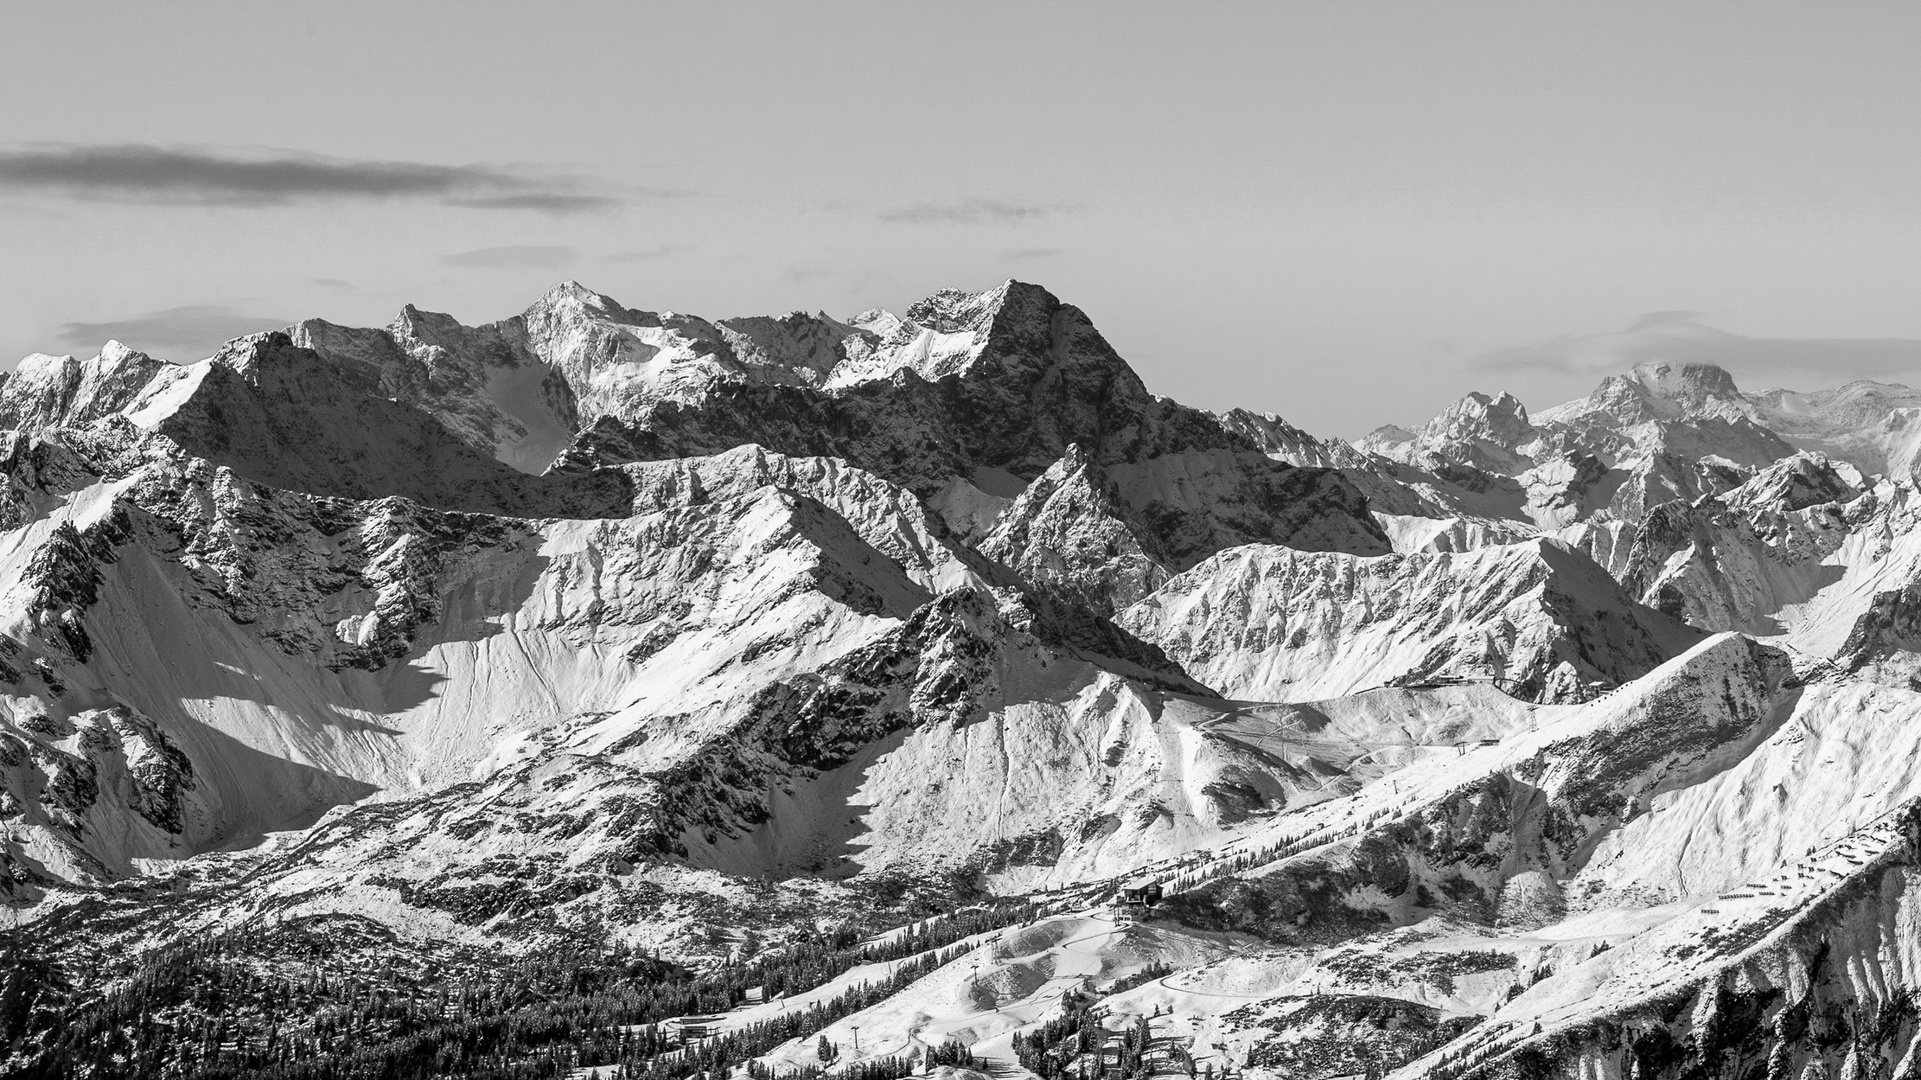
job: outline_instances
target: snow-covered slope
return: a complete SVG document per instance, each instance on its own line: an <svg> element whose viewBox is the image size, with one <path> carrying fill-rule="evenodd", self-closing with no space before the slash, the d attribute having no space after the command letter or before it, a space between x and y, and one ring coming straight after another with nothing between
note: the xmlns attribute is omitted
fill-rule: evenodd
<svg viewBox="0 0 1921 1080"><path fill-rule="evenodd" d="M1754 407L1755 418L1798 447L1848 462L1867 474L1883 474L1913 480L1913 410L1921 407L1921 392L1899 384L1857 381L1835 388L1804 393L1776 388L1744 395Z"/></svg>
<svg viewBox="0 0 1921 1080"><path fill-rule="evenodd" d="M1449 678L1493 680L1514 695L1541 700L1576 700L1649 671L1699 637L1678 621L1635 603L1595 564L1551 540L1459 552L1366 558L1256 546L1228 550L1171 581L1120 615L1120 624L1163 649L1192 674L1233 697L1275 700L1332 698L1388 685Z"/></svg>
<svg viewBox="0 0 1921 1080"><path fill-rule="evenodd" d="M1474 392L1460 399L1417 431L1410 432L1390 425L1370 433L1360 444L1360 449L1417 465L1430 456L1496 473L1517 474L1533 462L1523 451L1540 437L1522 403L1506 392L1494 397Z"/></svg>
<svg viewBox="0 0 1921 1080"><path fill-rule="evenodd" d="M73 357L36 354L26 357L0 386L0 428L33 431L87 423L124 410L151 387L156 378L178 379L186 372L111 340L93 360L77 360Z"/></svg>
<svg viewBox="0 0 1921 1080"><path fill-rule="evenodd" d="M52 667L26 691L51 715L124 704L153 719L195 763L209 814L179 845L189 851L303 823L335 803L460 780L504 737L643 699L687 705L699 686L713 694L832 658L942 591L978 579L908 494L834 461L790 461L747 448L714 458L633 469L637 514L600 521L527 520L436 511L398 498L356 503L263 487L119 423L92 459L53 482L32 473L40 514L0 549L0 587L10 619L0 630Z"/></svg>
<svg viewBox="0 0 1921 1080"><path fill-rule="evenodd" d="M1265 541L1367 553L1387 550L1385 539L1366 516L1363 496L1334 472L1288 466L1265 457L1252 441L1223 427L1217 418L1152 395L1081 312L1035 286L1011 282L997 290L969 296L943 294L912 310L972 342L964 352L897 369L891 376L829 392L806 386L742 381L718 384L700 403L661 402L623 421L605 417L584 433L569 460L603 464L710 453L751 441L791 455L840 456L929 498L988 471L1006 474L1022 485L1038 477L1076 445L1115 482L1124 501L1152 530L1143 543L1180 568L1232 544Z"/></svg>
<svg viewBox="0 0 1921 1080"><path fill-rule="evenodd" d="M578 423L573 389L533 349L525 330L525 317L468 329L447 315L422 311L409 305L384 329L345 328L322 320L306 320L287 329L293 344L316 352L341 369L363 373L378 389L379 394L425 410L465 442L524 472L541 473L571 440Z"/></svg>
<svg viewBox="0 0 1921 1080"><path fill-rule="evenodd" d="M1899 1076L1914 1068L1914 802L1921 797L1921 542L1913 477L1921 399L1884 384L1744 395L1719 367L1654 363L1607 379L1585 399L1534 413L1509 394L1467 394L1429 423L1332 441L1250 407L1213 415L1153 394L1078 308L1013 281L886 311L716 319L631 308L569 281L510 318L476 327L410 306L382 329L306 321L177 365L110 343L92 360L34 355L0 385L0 901L34 933L9 936L0 1025L11 1068L100 1077L135 1051L177 1075L334 1066L340 1038L376 1072L455 1032L493 1041L477 1068L631 1070L665 1079L803 1069L884 1080L905 1051L1006 1075L1181 1074L1492 1077ZM734 1042L671 1049L662 1033L710 1024ZM1154 910L1114 902L1142 874L1170 895ZM346 987L343 1021L286 1019ZM725 1015L658 1027L667 1000Z"/></svg>

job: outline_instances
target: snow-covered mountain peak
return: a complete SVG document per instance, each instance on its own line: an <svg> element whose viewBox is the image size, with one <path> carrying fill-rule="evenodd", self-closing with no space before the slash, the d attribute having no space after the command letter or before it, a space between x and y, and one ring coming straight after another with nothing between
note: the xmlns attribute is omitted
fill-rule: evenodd
<svg viewBox="0 0 1921 1080"><path fill-rule="evenodd" d="M991 289L972 293L959 289L943 289L909 306L907 319L940 333L955 333L985 330L993 318L1009 303L1047 303L1053 297L1040 287L1010 279Z"/></svg>
<svg viewBox="0 0 1921 1080"><path fill-rule="evenodd" d="M257 383L268 366L299 362L303 358L287 351L295 346L290 335L280 331L264 331L226 341L210 359L213 364L230 370Z"/></svg>
<svg viewBox="0 0 1921 1080"><path fill-rule="evenodd" d="M110 341L94 358L82 360L69 355L31 354L0 387L0 429L40 430L85 424L126 409L156 378L177 376L183 368L130 348L117 341Z"/></svg>
<svg viewBox="0 0 1921 1080"><path fill-rule="evenodd" d="M1317 438L1273 412L1256 413L1237 408L1218 415L1223 426L1250 439L1268 456L1293 465L1322 468L1333 467L1363 469L1369 465L1364 455L1352 445L1342 440Z"/></svg>
<svg viewBox="0 0 1921 1080"><path fill-rule="evenodd" d="M1537 416L1537 421L1589 422L1604 416L1621 428L1656 421L1677 421L1694 419L1753 420L1753 407L1740 393L1730 373L1717 365L1701 363L1678 364L1661 361L1640 364L1624 374L1607 376L1589 396L1544 411Z"/></svg>
<svg viewBox="0 0 1921 1080"><path fill-rule="evenodd" d="M1921 492L1861 463L1921 458L1921 394L1882 384L1744 395L1718 367L1643 364L1563 407L1532 414L1513 394L1468 393L1413 430L1380 428L1358 449L1258 411L1204 412L1154 394L1081 311L1036 285L1014 281L839 320L818 312L719 319L634 309L567 281L517 315L476 327L410 304L381 329L308 320L180 367L110 342L95 358L34 357L0 387L0 899L37 930L5 944L51 957L53 977L7 971L5 1024L14 1064L38 1053L41 1075L104 1075L122 1033L166 1075L295 1072L345 1035L375 1072L453 1032L499 1032L486 1067L692 1080L691 1072L888 1080L896 1047L954 1058L951 1035L993 1075L1087 1076L1115 1049L1127 1075L1373 1076L1414 1061L1430 1080L1707 1075L1900 1077L1915 1043L1913 874L1921 849L1884 826L1921 792ZM663 1019L712 1011L730 1041L670 1049ZM1142 873L1166 887L1165 904L1120 915L1115 885ZM568 1016L570 1043L517 1044ZM1710 1056L1742 1030L1776 1041Z"/></svg>
<svg viewBox="0 0 1921 1080"><path fill-rule="evenodd" d="M116 339L109 339L102 347L96 359L105 364L142 363L153 360L148 354L135 349Z"/></svg>
<svg viewBox="0 0 1921 1080"><path fill-rule="evenodd" d="M1478 449L1514 451L1538 434L1524 405L1507 391L1493 397L1476 391L1459 399L1427 424L1417 436L1417 443L1440 450L1464 444L1476 445Z"/></svg>
<svg viewBox="0 0 1921 1080"><path fill-rule="evenodd" d="M847 325L862 332L863 338L846 342L845 360L829 377L829 388L840 388L891 377L904 369L929 381L967 372L985 355L1029 352L1049 335L1048 319L1063 305L1042 287L1010 280L992 289L979 292L945 289L912 304L903 318L879 309L864 312Z"/></svg>
<svg viewBox="0 0 1921 1080"><path fill-rule="evenodd" d="M822 385L851 353L872 347L876 334L833 319L825 314L794 311L780 317L754 316L723 319L717 324L736 357L749 371L762 371L811 385Z"/></svg>
<svg viewBox="0 0 1921 1080"><path fill-rule="evenodd" d="M1802 392L1775 387L1743 395L1766 411L1770 419L1780 424L1791 423L1796 419L1819 420L1856 427L1877 424L1891 409L1921 406L1921 391L1902 384L1865 380L1855 380L1833 388Z"/></svg>
<svg viewBox="0 0 1921 1080"><path fill-rule="evenodd" d="M1381 425L1364 434L1357 445L1366 452L1383 452L1387 449L1411 442L1416 436L1416 431L1397 424L1390 423Z"/></svg>
<svg viewBox="0 0 1921 1080"><path fill-rule="evenodd" d="M847 321L849 325L872 332L882 339L891 338L904 324L904 319L890 311L880 308L874 308L863 311Z"/></svg>
<svg viewBox="0 0 1921 1080"><path fill-rule="evenodd" d="M1859 470L1844 462L1836 463L1822 455L1803 452L1781 460L1755 473L1753 477L1722 495L1721 500L1732 509L1751 516L1763 510L1775 513L1789 513L1822 504L1850 502L1868 490L1869 483Z"/></svg>
<svg viewBox="0 0 1921 1080"><path fill-rule="evenodd" d="M1367 434L1358 445L1361 451L1416 467L1449 469L1464 466L1497 475L1519 475L1534 465L1541 432L1533 423L1523 403L1506 391L1493 396L1475 391L1453 402L1439 414L1414 431L1388 424Z"/></svg>
<svg viewBox="0 0 1921 1080"><path fill-rule="evenodd" d="M1688 409L1701 410L1713 403L1739 401L1741 396L1732 376L1726 369L1711 363L1673 363L1656 361L1637 365L1623 378L1640 387L1650 400L1675 402Z"/></svg>
<svg viewBox="0 0 1921 1080"><path fill-rule="evenodd" d="M552 286L531 304L522 315L530 315L537 311L551 311L571 308L589 310L617 318L627 314L627 309L607 295L598 293L576 280L569 279Z"/></svg>
<svg viewBox="0 0 1921 1080"><path fill-rule="evenodd" d="M1363 557L1254 545L1230 549L1174 578L1118 616L1122 626L1162 648L1194 675L1233 698L1307 701L1361 692L1373 687L1446 678L1498 681L1509 693L1539 700L1579 700L1595 688L1636 679L1693 644L1700 634L1635 602L1604 571L1556 540L1538 539L1464 552Z"/></svg>
<svg viewBox="0 0 1921 1080"><path fill-rule="evenodd" d="M434 342L458 336L468 329L450 314L422 310L413 304L404 304L387 328L398 338L407 338L429 342Z"/></svg>
<svg viewBox="0 0 1921 1080"><path fill-rule="evenodd" d="M1431 423L1446 422L1474 425L1491 433L1513 437L1524 437L1533 431L1526 408L1513 394L1504 391L1494 396L1479 392L1473 392L1458 400Z"/></svg>
<svg viewBox="0 0 1921 1080"><path fill-rule="evenodd" d="M1921 391L1898 384L1859 380L1829 389L1801 392L1773 388L1747 395L1762 422L1798 447L1850 462L1866 473L1915 478L1916 431L1903 417L1921 407Z"/></svg>

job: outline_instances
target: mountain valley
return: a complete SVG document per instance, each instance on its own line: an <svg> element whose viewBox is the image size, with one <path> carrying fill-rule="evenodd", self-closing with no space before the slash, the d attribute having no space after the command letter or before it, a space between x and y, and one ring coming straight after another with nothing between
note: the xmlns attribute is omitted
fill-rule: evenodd
<svg viewBox="0 0 1921 1080"><path fill-rule="evenodd" d="M785 1077L1291 1078L1897 1078L1921 1075L1921 752L1921 392L1886 383L1746 391L1721 367L1654 361L1606 377L1588 397L1533 413L1511 394L1470 392L1427 423L1327 439L1253 406L1216 415L1153 393L1081 311L1036 285L1013 281L889 311L718 319L633 309L569 281L514 317L475 327L409 306L381 329L307 320L181 364L108 341L94 358L33 354L0 380L0 903L6 912L0 1074L39 1077Z"/></svg>

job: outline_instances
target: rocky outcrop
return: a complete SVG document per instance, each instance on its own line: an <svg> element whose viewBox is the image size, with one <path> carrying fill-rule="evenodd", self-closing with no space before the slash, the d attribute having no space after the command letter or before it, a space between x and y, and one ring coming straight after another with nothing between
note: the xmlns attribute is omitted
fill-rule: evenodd
<svg viewBox="0 0 1921 1080"><path fill-rule="evenodd" d="M1914 869L1921 854L1921 823L1910 806L1800 859L1768 880L1726 892L1715 902L1537 985L1489 1022L1394 1074L1398 1078L1633 1076L1668 1080L1711 1071L1773 1077L1899 1075L1913 1059L1921 1023L1909 987L1914 947L1898 928L1912 914Z"/></svg>
<svg viewBox="0 0 1921 1080"><path fill-rule="evenodd" d="M312 350L338 368L362 374L380 395L422 409L467 444L524 472L541 473L570 440L578 422L572 388L537 354L528 340L523 317L469 329L447 315L421 311L409 304L386 329L345 328L322 320L308 320L287 329L293 345Z"/></svg>
<svg viewBox="0 0 1921 1080"><path fill-rule="evenodd" d="M474 448L429 414L417 408L378 396L365 381L278 332L236 340L196 369L193 391L148 426L192 454L264 484L316 494L364 500L396 495L424 504L448 509L536 516L598 517L626 512L628 493L622 477L613 473L577 473L557 478L530 477Z"/></svg>
<svg viewBox="0 0 1921 1080"><path fill-rule="evenodd" d="M1165 564L1143 548L1141 537L1157 539L1143 523L1135 521L1118 488L1077 446L1030 484L998 517L991 532L978 543L980 553L1013 569L1020 578L1106 615L1126 607L1159 587L1169 577Z"/></svg>
<svg viewBox="0 0 1921 1080"><path fill-rule="evenodd" d="M1494 396L1474 392L1462 398L1415 432L1387 425L1369 434L1361 443L1359 449L1418 466L1445 462L1509 476L1524 471L1533 461L1528 451L1542 436L1533 425L1524 406L1510 394Z"/></svg>
<svg viewBox="0 0 1921 1080"><path fill-rule="evenodd" d="M0 839L0 897L14 905L41 899L48 887L103 884L132 874L131 858L180 858L192 850L189 834L205 824L210 808L191 759L152 719L121 703L99 708L77 705L71 692L51 677L50 667L27 662L0 677ZM16 643L0 638L0 651L19 660L27 653Z"/></svg>
<svg viewBox="0 0 1921 1080"><path fill-rule="evenodd" d="M1645 364L1570 405L1532 413L1510 394L1469 394L1417 429L1380 428L1355 447L1248 409L1213 415L1152 394L1082 312L1032 284L937 293L904 311L719 319L630 308L570 281L514 317L476 327L410 306L378 330L309 321L177 366L110 345L91 361L36 356L0 387L0 895L34 931L13 938L56 957L75 997L121 1031L120 992L174 963L156 943L194 941L181 962L242 964L139 1022L142 1045L201 1030L200 1048L270 1046L288 996L253 981L290 961L197 942L291 940L284 927L355 928L354 1016L445 1018L419 1004L454 979L463 1024L575 1015L579 986L625 1010L676 957L719 975L687 1001L741 1003L741 1025L802 1014L885 1047L954 1034L991 1050L1011 1030L1036 1071L1073 1075L1101 1064L1033 1018L1097 1009L1144 1017L1158 1046L1267 1077L1403 1070L1402 1076L1896 1075L1915 1056L1909 924L1921 654L1921 494L1844 462L1906 469L1918 406L1891 387L1744 395L1719 367ZM721 953L765 950L789 981L853 941L950 908L960 897L1026 923L956 959L924 956L858 1015L828 1016L877 983L746 1005ZM1137 919L1087 915L1133 874L1151 875L1170 899ZM769 1050L754 1071L815 1067L819 1053L799 1044ZM576 1066L614 1043L592 1024L577 1030ZM377 1058L397 1029L343 1026ZM609 1019L627 1050L656 1016ZM534 972L524 1011L486 1012Z"/></svg>
<svg viewBox="0 0 1921 1080"><path fill-rule="evenodd" d="M1629 598L1599 567L1555 542L1536 541L1450 553L1360 558L1257 546L1230 550L1178 577L1119 616L1120 625L1162 648L1192 674L1232 698L1309 701L1355 693L1384 685L1450 679L1493 680L1513 694L1535 700L1578 700L1646 673L1697 641L1699 634Z"/></svg>
<svg viewBox="0 0 1921 1080"><path fill-rule="evenodd" d="M1365 469L1370 466L1367 455L1343 440L1318 438L1293 425L1274 413L1258 413L1236 408L1220 414L1220 421L1228 430L1248 438L1268 456L1292 465L1320 468Z"/></svg>
<svg viewBox="0 0 1921 1080"><path fill-rule="evenodd" d="M567 460L573 467L710 454L752 442L791 456L837 456L929 498L986 468L1024 482L1036 479L1076 444L1116 485L1131 514L1146 525L1146 542L1180 569L1235 543L1270 542L1361 553L1386 551L1386 540L1365 513L1364 497L1338 474L1277 463L1209 415L1151 395L1083 315L1037 287L1011 283L984 295L943 294L908 313L926 331L913 338L930 350L886 378L829 390L777 383L742 381L718 383L697 402L657 401L619 420L605 415L584 433ZM971 342L966 350L937 349L929 335Z"/></svg>
<svg viewBox="0 0 1921 1080"><path fill-rule="evenodd" d="M1340 809L1330 803L1241 842L1227 854L1264 872L1201 884L1176 901L1176 917L1203 929L1240 931L1291 944L1334 944L1436 916L1489 927L1500 919L1509 883L1532 874L1573 888L1595 854L1596 841L1640 814L1657 793L1688 785L1715 771L1718 758L1742 746L1765 722L1791 671L1780 654L1732 634L1704 642L1650 675L1634 694L1595 702L1557 716L1527 736L1456 760L1408 770L1402 790L1365 790Z"/></svg>
<svg viewBox="0 0 1921 1080"><path fill-rule="evenodd" d="M25 358L0 387L0 428L34 432L86 424L124 410L150 391L156 379L165 384L185 376L187 370L131 349L117 341L109 341L91 361L37 353Z"/></svg>

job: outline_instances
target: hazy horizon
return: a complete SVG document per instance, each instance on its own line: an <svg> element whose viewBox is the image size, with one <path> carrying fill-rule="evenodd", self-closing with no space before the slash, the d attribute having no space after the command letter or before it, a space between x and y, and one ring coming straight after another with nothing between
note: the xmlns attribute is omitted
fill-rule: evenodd
<svg viewBox="0 0 1921 1080"><path fill-rule="evenodd" d="M1613 362L1667 348L1723 362L1746 389L1921 380L1921 196L1909 181L1921 158L1905 114L1921 83L1907 55L1921 12L1899 7L1784 5L1218 5L903 6L559 5L539 10L484 2L449 9L342 4L319 10L222 5L28 8L12 12L11 87L0 106L0 215L10 254L0 281L0 368L33 351L93 353L115 327L158 355L305 318L381 326L406 302L478 323L513 315L557 280L574 277L632 307L724 316L904 306L936 289L1032 280L1083 308L1155 391L1205 408L1273 411L1318 434L1353 437L1383 423L1415 424L1468 391L1511 391L1535 409L1585 394Z"/></svg>
<svg viewBox="0 0 1921 1080"><path fill-rule="evenodd" d="M1583 396L1608 375L1626 373L1640 363L1713 363L1730 371L1741 391L1752 392L1780 388L1803 391L1822 389L1869 377L1847 373L1856 369L1875 370L1891 361L1906 360L1921 343L1900 339L1755 339L1710 327L1696 320L1691 312L1650 313L1623 330L1561 338L1496 350L1472 359L1463 374L1473 386L1445 399L1434 411L1473 392L1514 393L1532 413ZM209 356L218 345L240 334L276 329L302 320L268 321L250 329L239 329L236 317L224 312L186 309L149 317L102 323L70 323L60 333L76 347L58 351L91 357L110 339L178 364ZM1430 416L1384 418L1362 429L1335 431L1318 428L1284 411L1239 401L1209 407L1158 385L1152 371L1141 371L1151 391L1221 411L1238 406L1258 412L1276 412L1314 434L1353 439L1384 425L1416 426ZM1552 371L1583 385L1555 399L1531 399L1508 386L1510 371L1530 375ZM1832 361L1831 379L1818 385L1791 385L1768 374L1819 374L1822 360ZM719 316L690 312L711 319L788 313L772 310ZM845 321L860 312L822 310L822 314ZM468 321L470 325L510 317L518 311ZM1872 380L1906 386L1899 378L1883 377ZM412 303L416 309L435 311L431 305ZM908 304L891 309L901 315Z"/></svg>

